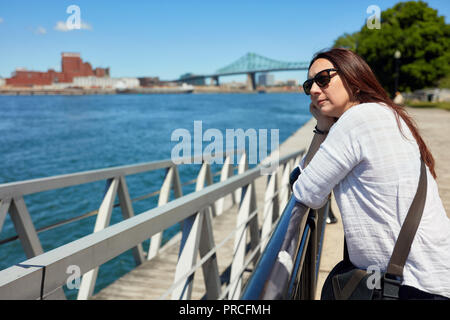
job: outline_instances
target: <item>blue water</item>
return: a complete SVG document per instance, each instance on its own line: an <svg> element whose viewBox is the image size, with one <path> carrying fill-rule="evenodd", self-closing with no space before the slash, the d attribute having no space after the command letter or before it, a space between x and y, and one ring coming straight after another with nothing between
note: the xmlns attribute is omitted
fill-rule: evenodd
<svg viewBox="0 0 450 320"><path fill-rule="evenodd" d="M179 128L187 129L193 135L194 121L201 120L204 133L209 127L219 129L225 137L226 129L267 129L269 138L271 129L279 129L280 144L310 119L308 97L303 94L188 94L184 95L104 95L80 96L0 96L0 183L5 183L90 170L166 159L170 159L172 149L179 142L171 140L172 132ZM105 191L105 180L83 185L38 193L24 197L34 224L37 229L99 208ZM93 231L96 217L94 216L51 230L38 233L45 252L89 234ZM95 288L94 294L136 266L130 250L101 266ZM159 171L126 177L131 199L160 189L165 172ZM0 245L0 270L27 259L19 240ZM200 164L180 166L180 177L182 184L196 177ZM136 215L157 205L157 196L146 200L132 203ZM8 215L0 234L0 240L17 234ZM122 220L121 209L115 208L112 215L111 225ZM163 243L180 229L177 225L164 232ZM64 288L69 299L75 299L78 291ZM193 191L194 185L183 187L183 195ZM143 243L144 250L148 250L149 240ZM210 143L203 142L204 148Z"/></svg>

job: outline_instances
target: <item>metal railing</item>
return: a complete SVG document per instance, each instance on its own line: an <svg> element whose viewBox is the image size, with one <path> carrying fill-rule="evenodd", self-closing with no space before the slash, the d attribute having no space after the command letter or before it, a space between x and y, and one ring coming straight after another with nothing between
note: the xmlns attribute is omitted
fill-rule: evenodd
<svg viewBox="0 0 450 320"><path fill-rule="evenodd" d="M298 204L292 195L278 222L269 241L243 291L242 300L292 299L305 300L313 300L315 296L316 285L319 269L325 227L327 222L327 218L331 212L329 199L322 209L313 210L299 203Z"/></svg>
<svg viewBox="0 0 450 320"><path fill-rule="evenodd" d="M183 196L177 167L171 160L73 174L0 185L0 229L7 212L10 213L20 240L29 259L21 264L0 271L0 299L15 299L64 298L62 288L67 278L66 268L73 265L78 266L83 276L77 299L87 299L92 295L99 266L131 248L137 264L146 261L141 242L151 238L147 259L154 257L160 249L162 231L177 223L183 222L182 235L174 283L162 298L170 296L174 299L190 299L193 283L190 276L202 266L203 270L207 299L223 298L236 299L240 297L243 284L242 275L248 264L257 260L267 241L278 215L278 208L287 205L289 194L289 174L294 164L299 162L304 149L282 158L276 163L280 166L269 177L265 193L264 218L262 226L258 225L254 180L261 176L262 164L249 170L246 154L242 153L237 175L233 177L230 154L226 154L219 183L212 184L212 175L209 162L203 163L196 181L196 192ZM107 190L97 215L94 233L44 253L24 200L24 195L100 180L107 180ZM215 246L211 219L224 211L224 198L231 195L239 206L236 229L232 232L234 236L234 248L229 285L225 290L221 289L215 253L220 245ZM158 207L135 216L124 176L157 169L166 169L166 176L159 194ZM109 223L116 195L125 220L110 226ZM246 244L247 232L250 236L250 253ZM176 199L168 201L172 189ZM196 262L199 252L201 260Z"/></svg>

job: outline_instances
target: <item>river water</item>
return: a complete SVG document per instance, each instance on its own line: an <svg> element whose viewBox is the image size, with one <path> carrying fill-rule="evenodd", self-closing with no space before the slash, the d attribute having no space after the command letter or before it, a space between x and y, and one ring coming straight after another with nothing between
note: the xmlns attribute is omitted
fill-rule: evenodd
<svg viewBox="0 0 450 320"><path fill-rule="evenodd" d="M172 139L172 134L182 128L194 137L194 123L201 123L203 133L209 129L217 129L225 137L226 130L249 129L266 130L271 138L271 130L278 130L280 144L311 118L309 111L309 98L303 94L290 93L286 94L204 94L128 95L54 96L0 96L0 184L77 172L159 160L170 159L173 150L179 142ZM62 220L72 218L99 208L105 191L105 180L79 186L64 188L25 196L25 201L35 226L38 229ZM94 216L38 234L45 252L91 233L95 224ZM130 250L101 266L99 272L94 294L134 267L134 261ZM160 189L164 176L164 170L126 177L131 199ZM0 245L0 270L27 260L19 240ZM180 177L182 184L196 177L200 164L180 166ZM157 206L157 196L134 203L133 208L136 214ZM0 240L16 235L14 226L8 214L0 234ZM177 224L163 233L163 244L180 229ZM112 212L111 225L122 220L120 209L116 208ZM76 298L77 290L64 287L68 299ZM183 187L183 195L193 191L194 185ZM144 250L148 250L149 240L143 243ZM267 143L270 154L270 138ZM217 164L212 170L220 170ZM209 143L203 142L203 148Z"/></svg>

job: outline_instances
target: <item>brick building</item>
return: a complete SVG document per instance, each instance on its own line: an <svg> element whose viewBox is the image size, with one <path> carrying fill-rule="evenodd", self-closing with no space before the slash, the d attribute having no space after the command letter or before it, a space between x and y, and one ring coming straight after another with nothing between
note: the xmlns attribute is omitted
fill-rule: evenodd
<svg viewBox="0 0 450 320"><path fill-rule="evenodd" d="M160 81L159 77L142 77L138 78L138 79L140 83L140 86L145 87L150 87L157 86L161 84Z"/></svg>
<svg viewBox="0 0 450 320"><path fill-rule="evenodd" d="M24 69L18 69L12 74L11 78L6 79L6 84L13 86L23 86L46 85L50 85L54 83L72 83L74 77L85 77L89 76L104 77L109 77L109 68L99 68L93 69L90 63L82 61L79 53L62 53L61 68L62 72L57 72L51 68L46 72L32 71L28 71Z"/></svg>

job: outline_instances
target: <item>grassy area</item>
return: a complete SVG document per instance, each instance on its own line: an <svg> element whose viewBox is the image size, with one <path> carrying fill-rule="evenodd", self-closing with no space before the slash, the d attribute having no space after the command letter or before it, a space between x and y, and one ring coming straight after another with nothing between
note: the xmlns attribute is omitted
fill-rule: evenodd
<svg viewBox="0 0 450 320"><path fill-rule="evenodd" d="M406 101L405 104L407 106L415 108L437 108L446 110L450 111L450 102L416 102Z"/></svg>

